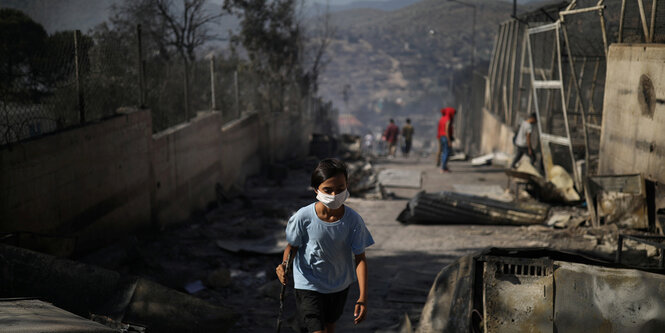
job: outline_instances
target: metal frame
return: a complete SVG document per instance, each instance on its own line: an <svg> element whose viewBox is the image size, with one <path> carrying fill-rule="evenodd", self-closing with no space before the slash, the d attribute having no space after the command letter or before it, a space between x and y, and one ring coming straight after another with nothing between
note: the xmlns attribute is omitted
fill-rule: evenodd
<svg viewBox="0 0 665 333"><path fill-rule="evenodd" d="M665 241L665 236L647 235L637 235L619 234L618 236L616 256L615 259L616 263L621 263L623 247L624 240L627 239L658 248L660 253L659 264L659 268L665 268L665 243L662 241Z"/></svg>
<svg viewBox="0 0 665 333"><path fill-rule="evenodd" d="M576 168L572 145L570 130L567 112L567 105L563 83L563 77L561 57L560 37L561 21L557 20L556 22L527 29L527 48L533 100L533 105L537 118L538 127L542 154L547 178L550 179L550 171L554 164L553 163L549 144L552 143L567 147L569 151L572 163L571 168L573 172L575 183L578 189L581 189L581 178ZM530 36L551 31L555 32L555 51L556 55L555 64L558 70L558 80L537 80L535 74L535 70L533 62L533 53ZM538 90L559 90L561 97L561 104L566 134L566 137L551 134L544 131L542 127L541 113L538 101Z"/></svg>
<svg viewBox="0 0 665 333"><path fill-rule="evenodd" d="M570 71L570 80L573 84L576 92L575 111L579 110L581 114L583 132L585 148L585 175L579 175L580 179L578 184L583 188L586 201L588 202L592 199L589 194L589 186L587 177L591 159L590 154L589 129L600 130L600 126L590 126L587 123L587 110L582 94L581 86L583 82L584 69L587 61L586 56L583 60L582 68L580 70L580 75L578 80L575 69L575 60L572 54L570 42L567 29L565 23L565 16L596 11L598 12L599 17L605 57L607 57L608 48L607 41L607 36L603 11L605 7L604 0L599 0L594 7L575 9L578 1L574 0L567 8L559 13L559 19L562 23L563 32ZM591 108L593 108L593 96L595 89L599 64L599 60L597 60L594 72L591 90ZM588 210L596 227L598 224L595 208L589 205ZM574 166L575 170L578 169Z"/></svg>
<svg viewBox="0 0 665 333"><path fill-rule="evenodd" d="M640 21L644 39L646 43L653 43L655 33L656 13L658 0L652 0L652 6L651 11L650 22L647 22L647 19L644 5L643 0L630 0L637 2L640 17ZM618 36L618 43L623 43L623 33L624 27L625 11L627 0L622 0L621 11L620 16Z"/></svg>

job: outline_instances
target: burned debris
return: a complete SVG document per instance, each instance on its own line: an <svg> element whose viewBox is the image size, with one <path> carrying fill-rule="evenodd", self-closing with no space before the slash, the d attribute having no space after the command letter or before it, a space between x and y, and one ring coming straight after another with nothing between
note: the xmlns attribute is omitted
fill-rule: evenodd
<svg viewBox="0 0 665 333"><path fill-rule="evenodd" d="M440 224L457 224L461 223L478 224L521 225L543 224L549 211L549 206L536 203L510 203L488 198L451 192L429 193L421 192L408 202L406 207L398 217L398 221L405 223Z"/></svg>
<svg viewBox="0 0 665 333"><path fill-rule="evenodd" d="M0 260L3 267L0 278L0 293L6 297L23 297L27 295L36 295L80 316L88 317L92 314L110 318L114 321L132 323L158 330L173 329L181 331L199 331L223 328L227 329L233 325L235 313L227 308L211 304L203 300L171 289L147 279L131 276L125 276L113 271L65 259L61 259L27 250L6 245L0 245Z"/></svg>
<svg viewBox="0 0 665 333"><path fill-rule="evenodd" d="M423 40L433 41L443 34L431 32L398 46L399 56L390 55L358 34L334 43L339 52L360 47L386 54L362 60L391 66L382 76L397 89L378 92L363 83L356 88L377 99L355 111L349 106L350 86L344 89L345 108L342 114L317 95L317 72L281 62L289 57L269 56L290 70L264 74L240 84L248 95L240 102L238 69L254 71L268 53L257 52L254 65L241 59L193 61L197 107L210 105L210 111L190 113L187 92L183 117L159 114L159 97L181 109L181 97L165 94L145 100L156 89L146 89L140 27L126 26L138 36L137 60L118 80L141 108L110 107L93 118L90 112L105 105L80 88L77 80L107 82L112 73L90 71L105 66L98 38L73 32L75 63L79 104L68 108L66 119L51 119L64 110L46 95L26 102L0 100L0 113L7 113L4 140L0 139L0 327L26 331L147 332L270 331L283 310L284 330L301 331L292 290L275 279L275 266L283 265L287 223L297 209L318 199L308 181L320 159L336 156L348 166L348 207L360 213L379 245L368 249L371 295L368 301L373 322L356 327L350 319L358 293L352 286L338 331L385 332L665 332L665 103L660 95L665 84L665 26L663 5L656 1L573 0L549 4L500 23L494 49L477 52L491 59L464 67L462 55L477 47L455 47L455 59L438 73L434 90L426 77L417 84L406 79L429 59L413 52ZM447 140L436 140L432 115L412 109L427 109L442 100L458 109L455 123L447 117L446 138L456 136L451 170L434 167L437 143L443 152ZM388 136L372 123L392 118L409 129L401 138ZM534 122L528 149L511 140L525 116ZM35 94L48 87L18 76L6 86L25 85ZM404 102L411 87L426 87L428 100ZM234 84L214 78L220 64L232 73ZM64 96L71 85L53 81L52 93ZM221 85L223 101L235 99L235 107L216 109ZM472 0L464 9L472 9L487 13L487 4ZM353 134L339 134L338 124L353 122ZM78 57L82 40L96 57ZM41 56L16 69L28 71L42 62ZM182 83L167 82L168 90L182 91ZM516 168L510 153L525 154ZM286 75L303 82L284 86ZM483 27L478 33L485 38L495 31ZM423 1L408 10L429 10ZM210 73L210 102L206 102L208 79ZM416 138L408 116L415 120Z"/></svg>
<svg viewBox="0 0 665 333"><path fill-rule="evenodd" d="M665 276L663 270L635 269L588 255L544 249L504 249L494 248L463 257L441 270L434 281L415 332L582 332L586 331L611 332L637 331L642 332L659 332L665 330Z"/></svg>

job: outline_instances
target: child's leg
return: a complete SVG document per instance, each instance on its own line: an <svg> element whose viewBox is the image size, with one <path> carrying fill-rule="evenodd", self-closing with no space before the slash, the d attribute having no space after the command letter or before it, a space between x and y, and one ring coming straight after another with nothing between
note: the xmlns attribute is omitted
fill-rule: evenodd
<svg viewBox="0 0 665 333"><path fill-rule="evenodd" d="M325 332L324 301L324 294L312 291L306 290L295 289L296 303L300 325L308 332L313 333L321 333Z"/></svg>
<svg viewBox="0 0 665 333"><path fill-rule="evenodd" d="M325 308L324 313L325 317L326 333L335 333L335 323L342 315L347 298L349 288L344 290L336 293L329 294L325 294ZM352 320L350 317L348 320Z"/></svg>

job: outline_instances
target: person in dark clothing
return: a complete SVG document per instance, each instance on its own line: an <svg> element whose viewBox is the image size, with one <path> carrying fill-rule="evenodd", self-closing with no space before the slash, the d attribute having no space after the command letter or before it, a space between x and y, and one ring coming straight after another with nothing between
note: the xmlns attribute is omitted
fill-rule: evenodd
<svg viewBox="0 0 665 333"><path fill-rule="evenodd" d="M389 157L395 157L396 151L396 146L398 138L399 132L399 128L395 124L393 119L389 119L389 124L386 129L383 135L384 139L389 145Z"/></svg>
<svg viewBox="0 0 665 333"><path fill-rule="evenodd" d="M404 139L403 156L408 157L412 144L412 142L414 131L413 127L409 118L407 118L406 121L406 125L402 127L402 136Z"/></svg>

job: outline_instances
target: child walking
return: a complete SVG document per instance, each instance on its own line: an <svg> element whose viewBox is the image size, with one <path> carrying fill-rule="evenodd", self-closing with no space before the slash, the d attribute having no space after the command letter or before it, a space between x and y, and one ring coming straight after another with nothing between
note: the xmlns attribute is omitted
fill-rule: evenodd
<svg viewBox="0 0 665 333"><path fill-rule="evenodd" d="M287 246L284 252L283 261L276 269L277 275L282 284L287 284L287 278L284 274L290 253L293 261L293 274L296 302L300 323L311 333L334 333L335 323L341 316L350 285L357 280L359 288L359 297L355 304L354 313L354 323L358 324L365 319L367 312L366 294L367 288L367 266L365 254L365 248L375 243L360 215L343 204L349 195L347 188L348 173L344 163L336 159L326 159L321 161L313 172L311 178L311 185L317 195L318 201L300 209L290 218L286 230Z"/></svg>

